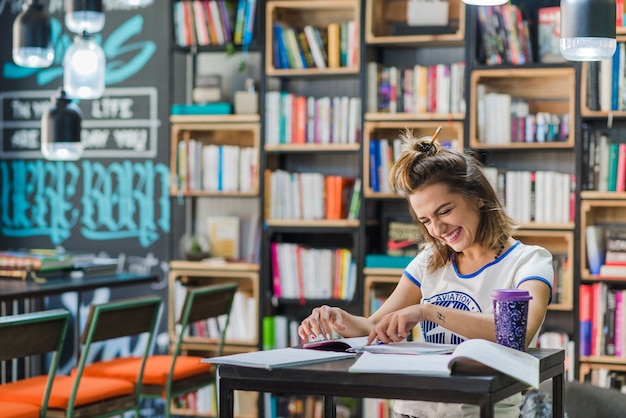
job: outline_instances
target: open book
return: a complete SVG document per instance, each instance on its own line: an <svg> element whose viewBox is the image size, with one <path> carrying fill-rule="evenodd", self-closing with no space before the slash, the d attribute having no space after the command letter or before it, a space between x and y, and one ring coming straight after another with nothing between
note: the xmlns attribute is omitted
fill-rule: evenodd
<svg viewBox="0 0 626 418"><path fill-rule="evenodd" d="M204 363L221 364L225 364L250 367L270 369L337 360L354 357L355 353L329 351L309 350L293 347L284 348L269 350L250 352L208 358L204 358L200 361Z"/></svg>
<svg viewBox="0 0 626 418"><path fill-rule="evenodd" d="M350 368L350 372L375 373L423 374L440 374L447 375L451 373L452 366L458 359L469 359L480 363L506 374L537 389L540 383L540 374L539 359L530 354L513 349L493 342L481 339L469 339L458 345L451 354L434 354L416 355L394 354L376 354L365 351Z"/></svg>
<svg viewBox="0 0 626 418"><path fill-rule="evenodd" d="M420 341L406 341L383 344L376 344L366 345L368 337L364 337L342 338L304 343L303 348L318 350L343 352L345 351L359 353L366 351L372 353L403 354L447 354L451 353L458 346L449 344L439 344Z"/></svg>

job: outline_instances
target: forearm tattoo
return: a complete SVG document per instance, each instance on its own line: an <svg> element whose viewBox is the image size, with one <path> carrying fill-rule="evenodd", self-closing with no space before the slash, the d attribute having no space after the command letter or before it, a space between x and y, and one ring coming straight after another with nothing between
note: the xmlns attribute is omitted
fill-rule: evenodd
<svg viewBox="0 0 626 418"><path fill-rule="evenodd" d="M446 320L445 315L442 313L438 311L437 314L437 318L440 322L445 324Z"/></svg>

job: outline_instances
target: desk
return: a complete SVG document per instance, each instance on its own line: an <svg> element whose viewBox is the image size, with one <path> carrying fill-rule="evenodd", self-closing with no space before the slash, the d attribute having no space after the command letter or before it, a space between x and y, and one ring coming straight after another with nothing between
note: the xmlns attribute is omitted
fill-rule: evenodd
<svg viewBox="0 0 626 418"><path fill-rule="evenodd" d="M113 288L151 282L155 282L160 278L155 274L144 275L123 273L104 276L75 278L67 277L59 277L49 278L44 282L39 283L30 279L24 280L9 278L0 278L0 301L2 305L21 300L39 300L39 306L29 306L29 311L35 311L43 308L43 297L72 292L78 292L77 307L81 307L81 292L106 287ZM74 330L74 354L78 359L81 328L78 312L71 312L75 321ZM1 382L5 381L4 364L1 371ZM8 313L5 305L0 314L4 315Z"/></svg>
<svg viewBox="0 0 626 418"><path fill-rule="evenodd" d="M0 302L6 302L19 299L37 298L70 292L80 292L105 287L114 287L158 281L158 275L149 275L127 274L125 273L106 276L96 277L85 277L81 278L61 277L49 278L43 283L34 282L33 280L27 280L0 278Z"/></svg>
<svg viewBox="0 0 626 418"><path fill-rule="evenodd" d="M527 386L510 377L475 363L457 362L452 374L448 376L349 373L348 369L355 359L343 360L270 370L229 365L220 365L218 371L220 418L233 418L234 390L243 390L284 394L298 394L324 396L324 417L335 418L335 407L334 396L362 398L375 398L402 399L477 404L480 408L481 418L493 418L493 406L497 401L522 391ZM564 351L553 349L529 349L529 352L540 359L541 381L553 378L553 417L563 417L563 392Z"/></svg>

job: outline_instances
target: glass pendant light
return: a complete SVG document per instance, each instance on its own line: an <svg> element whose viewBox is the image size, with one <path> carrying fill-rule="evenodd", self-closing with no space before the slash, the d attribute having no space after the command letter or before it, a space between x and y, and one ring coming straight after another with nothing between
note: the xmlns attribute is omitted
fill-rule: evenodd
<svg viewBox="0 0 626 418"><path fill-rule="evenodd" d="M106 61L104 53L102 49L88 33L84 32L81 36L76 36L74 42L68 49L64 57L64 89L68 96L72 98L91 99L99 98L103 95L105 88L105 69Z"/></svg>
<svg viewBox="0 0 626 418"><path fill-rule="evenodd" d="M594 61L607 59L612 57L616 49L616 0L561 0L561 17L560 30L561 34L560 45L560 51L564 58L571 61Z"/></svg>
<svg viewBox="0 0 626 418"><path fill-rule="evenodd" d="M149 5L153 3L153 0L120 0L119 2L127 6L140 7L148 6Z"/></svg>
<svg viewBox="0 0 626 418"><path fill-rule="evenodd" d="M51 23L50 17L44 9L43 5L39 4L37 0L32 0L28 3L24 3L24 9L15 19L13 25L13 35L12 54L14 62L19 66L35 68L42 68L49 67L52 63L54 59L54 46L52 42Z"/></svg>
<svg viewBox="0 0 626 418"><path fill-rule="evenodd" d="M78 34L85 32L92 33L98 33L103 29L105 22L105 15L103 12L102 0L65 0L65 26L71 31Z"/></svg>
<svg viewBox="0 0 626 418"><path fill-rule="evenodd" d="M52 98L52 105L42 113L41 128L41 151L45 158L49 160L77 160L82 155L83 149L83 145L81 141L81 131L82 113L77 105L71 102L63 90L61 89L56 97Z"/></svg>
<svg viewBox="0 0 626 418"><path fill-rule="evenodd" d="M463 2L469 5L480 6L490 6L501 5L506 3L510 0L463 0Z"/></svg>

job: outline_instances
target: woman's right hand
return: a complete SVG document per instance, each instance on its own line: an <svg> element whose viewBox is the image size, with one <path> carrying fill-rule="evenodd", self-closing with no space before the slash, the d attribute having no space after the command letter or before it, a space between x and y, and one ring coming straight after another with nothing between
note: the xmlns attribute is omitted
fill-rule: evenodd
<svg viewBox="0 0 626 418"><path fill-rule="evenodd" d="M309 339L314 340L323 340L332 338L332 332L334 331L343 336L347 331L347 327L344 322L347 313L340 308L324 305L313 309L311 314L302 321L298 329L299 336L302 342L307 342Z"/></svg>

